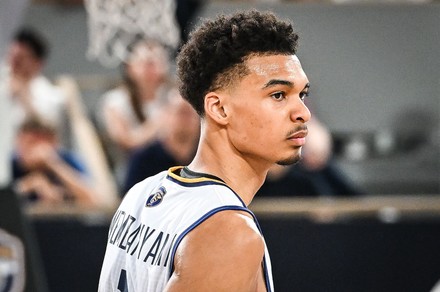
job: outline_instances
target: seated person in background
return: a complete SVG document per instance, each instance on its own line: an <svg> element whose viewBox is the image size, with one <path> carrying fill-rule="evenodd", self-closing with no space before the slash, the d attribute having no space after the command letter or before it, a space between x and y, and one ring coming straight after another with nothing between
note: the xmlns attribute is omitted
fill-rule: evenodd
<svg viewBox="0 0 440 292"><path fill-rule="evenodd" d="M43 119L57 128L58 142L63 148L72 150L76 153L80 153L82 157L88 157L86 164L91 176L95 182L98 176L102 176L102 170L98 173L96 165L99 155L98 150L102 153L102 161L107 162L102 147L98 149L97 143L92 142L95 131L87 115L79 89L73 88L74 78L65 76L56 76L53 83L43 75L43 70L49 55L49 46L45 39L39 32L29 28L21 28L15 35L9 45L9 49L6 58L8 69L3 81L6 86L6 96L10 98L11 110L10 115L13 135L16 135L21 124L28 119ZM103 184L101 180L101 191L109 197L117 198L116 187L109 183ZM113 177L107 181L114 181Z"/></svg>
<svg viewBox="0 0 440 292"><path fill-rule="evenodd" d="M348 196L362 194L342 173L336 166L332 158L332 140L331 135L327 129L314 117L308 122L308 132L307 141L302 150L302 160L298 163L294 165L284 166L276 165L271 168L263 185L257 193L259 197L268 196L295 196L299 197L322 196Z"/></svg>
<svg viewBox="0 0 440 292"><path fill-rule="evenodd" d="M87 179L85 170L79 161L75 158L73 154L64 150L59 147L56 131L50 124L38 119L28 119L22 125L17 133L16 142L16 149L12 159L12 165L13 183L17 193L32 200L37 200L42 202L59 203L69 201L88 206L97 206L100 202L90 183Z"/></svg>
<svg viewBox="0 0 440 292"><path fill-rule="evenodd" d="M98 118L105 130L108 140L108 151L115 175L119 185L121 185L126 169L126 161L132 151L154 140L159 128L155 115L162 96L166 94L167 90L169 63L168 53L163 46L149 39L148 41L138 41L134 46L131 54L123 65L123 84L105 93L101 99L102 112Z"/></svg>
<svg viewBox="0 0 440 292"><path fill-rule="evenodd" d="M29 28L21 28L15 35L10 43L6 59L9 72L9 85L10 95L12 99L12 116L14 119L13 123L16 130L27 118L35 118L39 119L43 118L58 127L61 125L67 125L65 110L66 104L65 97L60 89L53 85L47 78L43 76L42 72L49 53L48 45L44 37L37 32ZM60 130L64 135L64 130Z"/></svg>
<svg viewBox="0 0 440 292"><path fill-rule="evenodd" d="M195 154L199 137L200 125L199 117L193 108L182 98L177 90L170 90L165 104L162 111L163 128L156 141L139 149L130 157L126 179L124 185L124 193L130 189L135 184L150 176L170 167L180 165L186 165L191 161Z"/></svg>

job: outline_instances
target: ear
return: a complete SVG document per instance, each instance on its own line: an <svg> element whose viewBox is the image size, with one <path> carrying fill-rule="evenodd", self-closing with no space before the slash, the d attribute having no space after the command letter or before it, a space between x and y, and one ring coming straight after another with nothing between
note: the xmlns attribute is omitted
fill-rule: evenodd
<svg viewBox="0 0 440 292"><path fill-rule="evenodd" d="M209 92L209 93L205 95L204 104L205 111L205 115L208 116L219 124L224 125L228 124L228 116L225 110L224 106L225 96L224 97L221 93L215 92Z"/></svg>

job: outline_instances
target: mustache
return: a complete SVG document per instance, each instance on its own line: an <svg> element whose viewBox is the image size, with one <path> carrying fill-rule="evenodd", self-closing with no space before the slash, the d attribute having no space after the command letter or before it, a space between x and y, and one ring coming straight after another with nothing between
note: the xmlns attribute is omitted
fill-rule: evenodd
<svg viewBox="0 0 440 292"><path fill-rule="evenodd" d="M308 128L307 125L303 124L291 130L287 133L286 137L290 137L295 134L302 131L304 132L308 132Z"/></svg>

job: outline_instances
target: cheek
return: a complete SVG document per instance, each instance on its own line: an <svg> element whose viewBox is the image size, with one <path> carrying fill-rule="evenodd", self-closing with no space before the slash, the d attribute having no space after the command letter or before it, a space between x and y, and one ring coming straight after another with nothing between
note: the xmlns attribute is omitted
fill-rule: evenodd
<svg viewBox="0 0 440 292"><path fill-rule="evenodd" d="M239 138L243 144L248 144L253 146L251 147L265 147L266 143L270 138L270 136L273 132L271 128L271 121L264 115L260 113L251 113L244 115L242 115L236 123L236 133Z"/></svg>
<svg viewBox="0 0 440 292"><path fill-rule="evenodd" d="M253 116L249 117L249 124L251 131L252 129L251 133L264 133L267 129L267 122L264 117L265 116L259 115L251 115Z"/></svg>
<svg viewBox="0 0 440 292"><path fill-rule="evenodd" d="M233 98L241 99L241 102L236 102L230 110L233 117L230 132L233 136L233 143L240 146L240 148L247 148L251 147L255 150L256 147L267 147L275 135L274 130L274 125L278 117L277 112L278 110L273 107L270 102L267 102L258 98L258 94L250 93L242 95L238 94Z"/></svg>

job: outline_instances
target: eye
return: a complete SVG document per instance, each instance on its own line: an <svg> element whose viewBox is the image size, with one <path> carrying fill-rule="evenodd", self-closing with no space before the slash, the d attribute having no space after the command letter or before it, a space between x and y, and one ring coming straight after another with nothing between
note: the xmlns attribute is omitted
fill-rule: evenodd
<svg viewBox="0 0 440 292"><path fill-rule="evenodd" d="M303 100L307 97L309 96L309 92L308 91L304 91L300 93L299 96L301 100Z"/></svg>
<svg viewBox="0 0 440 292"><path fill-rule="evenodd" d="M272 94L271 93L271 97L276 100L279 101L283 99L285 99L285 92L276 92Z"/></svg>

